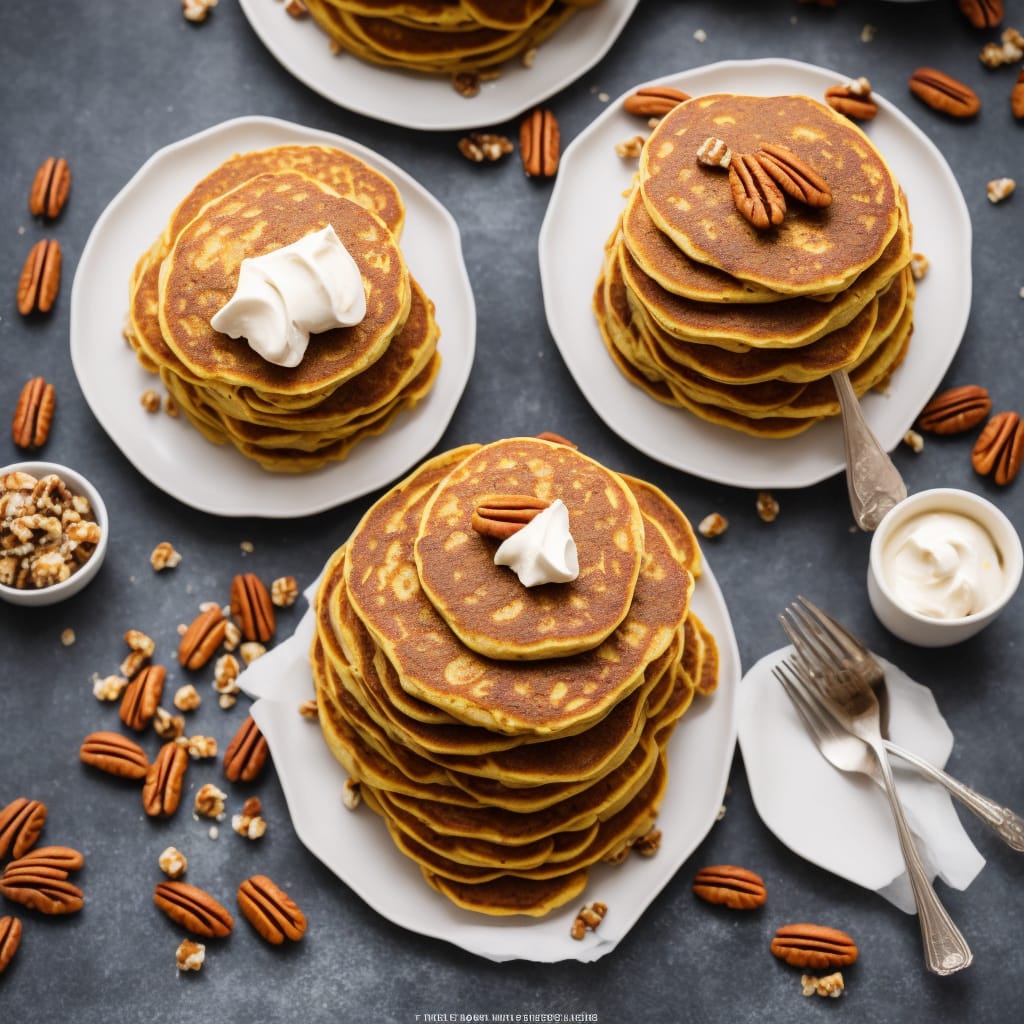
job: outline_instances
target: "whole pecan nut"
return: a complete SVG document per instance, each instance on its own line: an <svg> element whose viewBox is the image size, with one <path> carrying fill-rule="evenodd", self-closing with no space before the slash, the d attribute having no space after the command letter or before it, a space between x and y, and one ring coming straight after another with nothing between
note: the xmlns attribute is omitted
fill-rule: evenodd
<svg viewBox="0 0 1024 1024"><path fill-rule="evenodd" d="M979 475L991 476L998 485L1007 485L1017 476L1024 456L1024 425L1016 412L1001 412L989 420L978 437L971 455L972 466Z"/></svg>
<svg viewBox="0 0 1024 1024"><path fill-rule="evenodd" d="M269 751L268 743L250 714L243 722L230 742L224 753L223 766L226 777L232 782L250 782L256 779L264 769Z"/></svg>
<svg viewBox="0 0 1024 1024"><path fill-rule="evenodd" d="M981 101L977 94L967 85L939 70L929 67L923 67L914 71L909 80L909 87L912 94L933 109L959 119L971 118L980 111Z"/></svg>
<svg viewBox="0 0 1024 1024"><path fill-rule="evenodd" d="M65 204L71 184L71 176L67 161L62 157L58 158L50 157L40 166L34 178L29 197L29 210L35 216L45 216L52 219L57 217Z"/></svg>
<svg viewBox="0 0 1024 1024"><path fill-rule="evenodd" d="M46 313L52 308L59 290L61 273L62 253L59 243L54 239L38 241L29 252L20 275L17 292L17 308L22 315L28 315L35 311Z"/></svg>
<svg viewBox="0 0 1024 1024"><path fill-rule="evenodd" d="M521 121L519 138L521 159L525 174L530 177L553 177L557 172L560 156L560 136L558 122L553 112L536 108Z"/></svg>
<svg viewBox="0 0 1024 1024"><path fill-rule="evenodd" d="M12 435L15 446L24 449L40 448L46 443L51 428L55 405L55 388L41 376L37 376L27 381L22 390L15 408L12 424Z"/></svg>
<svg viewBox="0 0 1024 1024"><path fill-rule="evenodd" d="M89 734L83 741L80 748L80 761L114 776L135 780L145 778L149 768L149 760L143 748L129 738L118 733L107 731L100 731Z"/></svg>
<svg viewBox="0 0 1024 1024"><path fill-rule="evenodd" d="M179 644L178 655L179 663L186 668L196 670L206 664L223 641L227 628L227 622L219 606L212 606L199 614L188 627Z"/></svg>
<svg viewBox="0 0 1024 1024"><path fill-rule="evenodd" d="M771 941L770 950L777 957L796 967L811 969L833 969L854 963L858 956L858 949L853 939L846 933L837 929L809 923L796 923L780 927Z"/></svg>
<svg viewBox="0 0 1024 1024"><path fill-rule="evenodd" d="M824 94L827 105L843 115L856 120L867 121L874 119L878 112L878 105L871 93L871 85L865 77L851 82L827 88Z"/></svg>
<svg viewBox="0 0 1024 1024"><path fill-rule="evenodd" d="M154 903L174 922L192 933L207 938L223 938L231 933L234 921L229 911L203 889L182 881L173 880L157 883L153 895Z"/></svg>
<svg viewBox="0 0 1024 1024"><path fill-rule="evenodd" d="M142 802L145 813L151 817L170 817L176 812L180 803L184 776L188 766L189 757L186 747L172 740L163 744L148 769L142 791Z"/></svg>
<svg viewBox="0 0 1024 1024"><path fill-rule="evenodd" d="M474 530L482 535L503 540L513 535L534 519L539 513L550 505L549 501L531 495L514 494L490 496L477 505L471 517L471 524Z"/></svg>
<svg viewBox="0 0 1024 1024"><path fill-rule="evenodd" d="M968 430L980 423L991 411L991 400L987 389L977 385L964 385L947 389L935 395L925 406L919 415L917 423L919 428L933 433L946 435L960 433Z"/></svg>
<svg viewBox="0 0 1024 1024"><path fill-rule="evenodd" d="M1019 120L1024 120L1024 69L1019 74L1016 82L1012 88L1010 97L1011 109L1014 117Z"/></svg>
<svg viewBox="0 0 1024 1024"><path fill-rule="evenodd" d="M961 11L973 27L979 29L993 28L999 25L1004 16L1004 7L1003 0L957 0Z"/></svg>
<svg viewBox="0 0 1024 1024"><path fill-rule="evenodd" d="M69 847L52 846L37 848L9 863L0 878L0 892L8 899L45 914L60 915L74 913L81 909L84 901L82 891L68 879L69 873L80 869L85 863L81 853Z"/></svg>
<svg viewBox="0 0 1024 1024"><path fill-rule="evenodd" d="M246 640L266 642L273 637L275 630L275 616L271 595L262 580L253 573L237 574L233 580L230 593L230 610L237 622Z"/></svg>
<svg viewBox="0 0 1024 1024"><path fill-rule="evenodd" d="M700 869L695 876L692 888L696 895L710 903L724 905L732 909L745 910L754 909L763 905L767 899L767 892L763 879L753 871L734 865L719 865Z"/></svg>
<svg viewBox="0 0 1024 1024"><path fill-rule="evenodd" d="M20 944L22 932L22 925L20 919L10 915L0 916L0 975L4 972L16 953Z"/></svg>
<svg viewBox="0 0 1024 1024"><path fill-rule="evenodd" d="M755 228L763 230L781 223L786 213L786 201L783 193L768 174L763 164L756 156L749 154L734 154L729 166L729 182L735 205L743 217Z"/></svg>
<svg viewBox="0 0 1024 1024"><path fill-rule="evenodd" d="M783 146L767 143L762 145L756 157L769 176L788 196L814 208L823 208L829 206L833 200L830 187L823 177L805 160Z"/></svg>
<svg viewBox="0 0 1024 1024"><path fill-rule="evenodd" d="M262 938L275 945L281 945L285 940L296 941L302 938L307 928L306 917L294 901L270 879L263 875L254 875L241 882L236 893L240 911Z"/></svg>
<svg viewBox="0 0 1024 1024"><path fill-rule="evenodd" d="M47 815L47 809L41 801L22 797L14 800L0 811L0 860L9 854L13 858L19 858L29 851L34 845L44 827Z"/></svg>
<svg viewBox="0 0 1024 1024"><path fill-rule="evenodd" d="M122 696L119 713L121 721L130 728L136 731L142 731L152 723L162 696L166 677L166 670L162 665L152 664L143 668L129 683Z"/></svg>
<svg viewBox="0 0 1024 1024"><path fill-rule="evenodd" d="M663 86L648 86L640 88L623 100L623 109L629 113L645 117L662 117L680 103L690 99L690 95L673 87Z"/></svg>

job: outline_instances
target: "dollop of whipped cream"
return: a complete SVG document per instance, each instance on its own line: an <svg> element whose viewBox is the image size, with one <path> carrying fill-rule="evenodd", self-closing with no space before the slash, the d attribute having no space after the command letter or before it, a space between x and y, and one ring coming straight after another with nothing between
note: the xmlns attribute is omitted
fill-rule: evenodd
<svg viewBox="0 0 1024 1024"><path fill-rule="evenodd" d="M578 555L575 542L570 532L567 506L557 498L521 529L503 541L495 553L494 564L512 568L524 586L529 587L550 583L561 583L574 581L579 575Z"/></svg>
<svg viewBox="0 0 1024 1024"><path fill-rule="evenodd" d="M883 551L883 572L887 583L899 603L921 615L939 619L957 619L982 611L997 599L1003 588L1002 560L988 532L972 518L950 512L930 512L910 519L893 533Z"/></svg>
<svg viewBox="0 0 1024 1024"><path fill-rule="evenodd" d="M245 338L252 349L269 362L289 368L299 365L305 354L311 334L358 323L366 316L366 296L359 268L332 225L288 245L259 256L242 260L236 292L210 320L212 328L233 338Z"/></svg>

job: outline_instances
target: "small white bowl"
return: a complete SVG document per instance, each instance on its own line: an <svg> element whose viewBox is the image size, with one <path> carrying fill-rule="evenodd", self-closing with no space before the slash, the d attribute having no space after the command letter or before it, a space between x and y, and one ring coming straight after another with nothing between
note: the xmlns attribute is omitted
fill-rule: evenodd
<svg viewBox="0 0 1024 1024"><path fill-rule="evenodd" d="M61 478L72 493L86 497L90 503L94 521L99 525L101 532L100 540L90 557L65 580L44 588L17 588L0 584L0 598L12 604L27 606L45 606L58 603L81 591L97 574L103 562L108 547L109 533L109 517L101 495L92 483L80 473L68 467L54 463L38 461L25 461L0 468L0 476L17 471L22 471L38 478L54 473Z"/></svg>
<svg viewBox="0 0 1024 1024"><path fill-rule="evenodd" d="M869 601L877 617L888 630L901 639L921 647L943 647L961 642L974 635L997 618L1018 589L1024 568L1024 553L1019 535L1008 518L991 502L971 492L952 488L937 488L913 494L897 505L885 516L872 537L867 581ZM886 576L887 547L895 531L916 517L937 511L970 518L987 532L1000 556L1001 584L985 607L961 617L941 618L924 614L911 608Z"/></svg>

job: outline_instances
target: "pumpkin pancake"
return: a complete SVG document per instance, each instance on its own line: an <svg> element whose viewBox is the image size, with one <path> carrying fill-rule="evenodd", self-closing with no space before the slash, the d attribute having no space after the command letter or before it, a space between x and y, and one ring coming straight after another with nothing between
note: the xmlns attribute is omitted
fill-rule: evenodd
<svg viewBox="0 0 1024 1024"><path fill-rule="evenodd" d="M694 576L699 578L702 567L702 554L697 537L689 520L679 507L658 487L646 481L624 474L620 474L629 487L637 501L642 513L648 518L657 522L663 529L677 560Z"/></svg>
<svg viewBox="0 0 1024 1024"><path fill-rule="evenodd" d="M644 203L653 221L688 257L739 278L790 295L822 294L846 289L857 275L876 263L895 233L899 222L899 188L887 164L862 130L821 102L801 95L758 97L729 94L698 96L673 108L655 127L641 154L640 177ZM722 138L734 153L755 154L765 143L786 147L816 170L831 187L832 204L815 209L796 202L788 203L785 219L774 229L759 232L735 208L727 173L699 164L695 153L707 137Z"/></svg>
<svg viewBox="0 0 1024 1024"><path fill-rule="evenodd" d="M169 348L193 374L231 386L249 386L284 394L299 394L341 384L378 360L408 314L411 300L408 273L394 237L378 217L303 175L290 171L258 175L208 205L178 236L161 266L159 311L162 334ZM232 339L214 330L208 321L234 295L241 260L262 255L292 243L331 224L359 266L367 296L367 314L358 324L316 334L305 359L294 368L279 367L264 360L242 339Z"/></svg>
<svg viewBox="0 0 1024 1024"><path fill-rule="evenodd" d="M571 655L594 648L611 634L629 611L644 552L644 524L634 496L621 478L574 449L533 438L518 438L492 443L465 460L440 484L421 515L414 555L423 591L456 636L473 651L486 657L536 659ZM578 552L580 575L574 582L525 588L512 570L493 561L499 543L476 532L470 523L475 508L498 495L523 495L548 501L563 500L568 509L570 531Z"/></svg>

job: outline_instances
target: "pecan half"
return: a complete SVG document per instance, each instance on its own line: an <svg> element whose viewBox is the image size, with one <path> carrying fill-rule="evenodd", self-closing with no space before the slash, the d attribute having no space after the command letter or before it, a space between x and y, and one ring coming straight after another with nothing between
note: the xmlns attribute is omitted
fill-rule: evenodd
<svg viewBox="0 0 1024 1024"><path fill-rule="evenodd" d="M914 71L909 80L909 87L912 94L933 109L959 119L971 118L980 111L981 101L977 94L967 85L939 70L928 67L923 67Z"/></svg>
<svg viewBox="0 0 1024 1024"><path fill-rule="evenodd" d="M0 975L4 972L12 960L20 944L22 932L22 925L20 919L9 915L0 917Z"/></svg>
<svg viewBox="0 0 1024 1024"><path fill-rule="evenodd" d="M695 894L710 903L724 905L732 909L743 910L753 909L761 906L766 902L767 892L763 879L753 871L735 865L720 865L700 869L696 875L692 886Z"/></svg>
<svg viewBox="0 0 1024 1024"><path fill-rule="evenodd" d="M18 859L30 850L38 838L45 824L47 813L45 805L40 800L17 798L0 811L0 860L8 855Z"/></svg>
<svg viewBox="0 0 1024 1024"><path fill-rule="evenodd" d="M1016 412L1001 412L990 419L981 432L974 446L971 457L973 469L981 475L991 476L998 485L1007 485L1017 476L1024 456L1024 425Z"/></svg>
<svg viewBox="0 0 1024 1024"><path fill-rule="evenodd" d="M756 156L748 154L734 154L729 165L729 182L735 204L742 216L754 227L761 230L780 224L784 218L786 210L785 197Z"/></svg>
<svg viewBox="0 0 1024 1024"><path fill-rule="evenodd" d="M823 208L829 206L832 201L831 189L823 177L806 161L785 147L767 143L762 145L757 158L773 181L789 196L814 208Z"/></svg>
<svg viewBox="0 0 1024 1024"><path fill-rule="evenodd" d="M189 883L173 880L157 883L153 895L154 903L174 922L192 933L207 938L223 938L231 933L234 921L229 911L205 891Z"/></svg>
<svg viewBox="0 0 1024 1024"><path fill-rule="evenodd" d="M999 25L1004 16L1004 7L1003 0L957 0L960 10L975 29L993 28Z"/></svg>
<svg viewBox="0 0 1024 1024"><path fill-rule="evenodd" d="M267 588L260 578L251 572L235 575L231 586L230 599L230 611L238 623L243 635L247 640L265 642L271 639L275 631L275 616L271 596Z"/></svg>
<svg viewBox="0 0 1024 1024"><path fill-rule="evenodd" d="M238 905L243 915L264 940L276 945L282 944L284 940L298 941L304 934L308 925L305 916L295 902L269 878L263 875L254 875L240 883L237 892Z"/></svg>
<svg viewBox="0 0 1024 1024"><path fill-rule="evenodd" d="M474 530L484 536L504 540L520 530L551 504L547 500L524 494L498 495L489 497L476 507L471 518L471 524Z"/></svg>
<svg viewBox="0 0 1024 1024"><path fill-rule="evenodd" d="M935 395L924 407L918 417L917 424L919 428L933 433L946 435L960 433L970 429L982 421L991 411L991 400L987 389L976 385L965 385L947 389Z"/></svg>
<svg viewBox="0 0 1024 1024"><path fill-rule="evenodd" d="M170 817L176 812L180 803L184 777L189 761L187 749L183 746L172 740L163 744L147 772L142 792L142 800L144 811L149 817Z"/></svg>
<svg viewBox="0 0 1024 1024"><path fill-rule="evenodd" d="M37 376L27 381L20 394L15 410L12 423L12 435L14 443L18 448L27 449L42 447L47 441L53 418L55 403L55 388L41 376Z"/></svg>
<svg viewBox="0 0 1024 1024"><path fill-rule="evenodd" d="M52 846L38 848L9 863L0 878L0 892L8 899L45 914L58 915L74 913L81 909L84 901L82 891L68 880L69 872L81 869L84 863L81 853L69 847Z"/></svg>
<svg viewBox="0 0 1024 1024"><path fill-rule="evenodd" d="M1019 120L1024 120L1024 69L1019 74L1016 82L1012 88L1010 100L1011 108L1014 117Z"/></svg>
<svg viewBox="0 0 1024 1024"><path fill-rule="evenodd" d="M868 121L877 116L878 106L871 93L871 87L868 79L862 77L847 83L827 88L824 95L826 103L833 109L847 117L857 120Z"/></svg>
<svg viewBox="0 0 1024 1024"><path fill-rule="evenodd" d="M560 137L558 121L552 111L536 108L521 122L519 139L521 160L526 175L530 177L553 177L557 172L560 156Z"/></svg>
<svg viewBox="0 0 1024 1024"><path fill-rule="evenodd" d="M44 215L51 219L56 218L64 206L70 189L71 177L67 162L63 157L59 158L50 157L41 165L36 174L31 187L29 199L29 210L35 216Z"/></svg>
<svg viewBox="0 0 1024 1024"><path fill-rule="evenodd" d="M669 86L648 86L638 89L623 100L623 109L629 113L645 117L662 117L680 103L690 99L690 95L682 91Z"/></svg>
<svg viewBox="0 0 1024 1024"><path fill-rule="evenodd" d="M227 627L227 621L219 607L213 606L198 615L189 626L179 644L178 658L181 665L192 670L198 669L206 664L223 641Z"/></svg>
<svg viewBox="0 0 1024 1024"><path fill-rule="evenodd" d="M268 743L251 715L246 717L226 749L223 758L223 766L226 777L232 782L250 782L256 779L264 769L269 751Z"/></svg>
<svg viewBox="0 0 1024 1024"><path fill-rule="evenodd" d="M135 780L145 778L149 768L149 760L142 747L129 738L118 733L107 731L100 731L89 734L83 741L80 748L80 761L114 776Z"/></svg>
<svg viewBox="0 0 1024 1024"><path fill-rule="evenodd" d="M38 241L30 251L23 266L18 285L17 296L17 308L22 315L28 315L35 311L48 312L54 304L60 285L62 254L59 243L52 239Z"/></svg>
<svg viewBox="0 0 1024 1024"><path fill-rule="evenodd" d="M157 663L143 667L129 683L122 696L119 713L121 721L130 728L136 731L142 731L152 723L162 696L166 677L166 669Z"/></svg>
<svg viewBox="0 0 1024 1024"><path fill-rule="evenodd" d="M780 927L771 942L770 947L772 953L793 966L813 969L836 968L855 963L859 951L852 938L840 930L809 923L797 923Z"/></svg>

